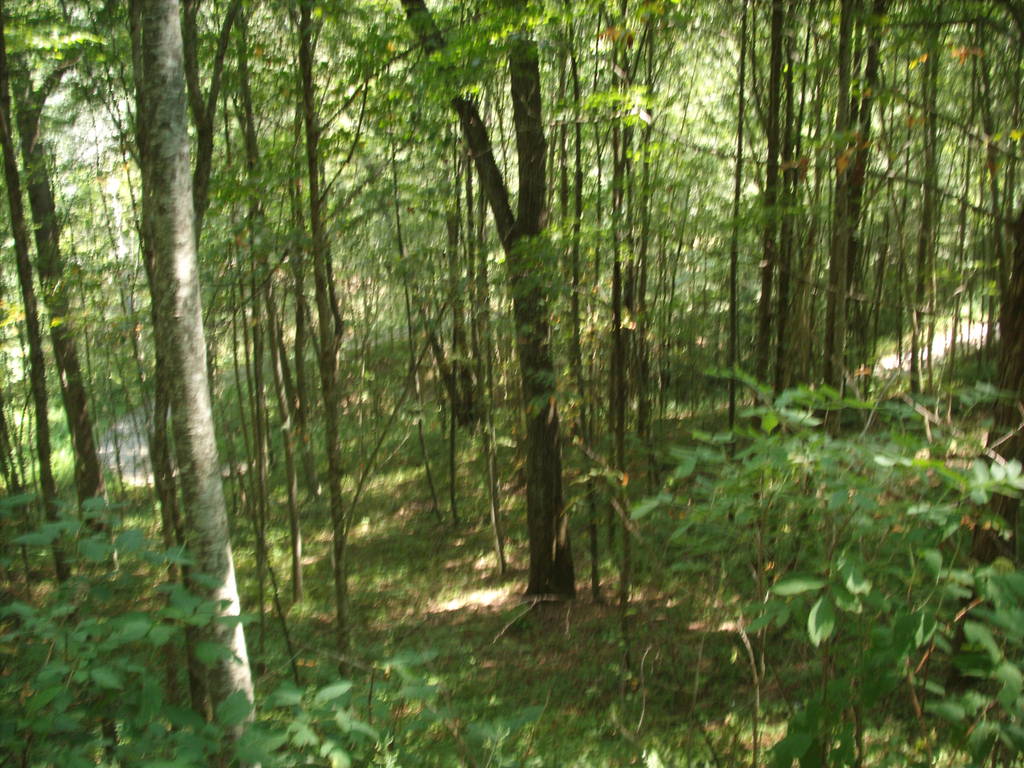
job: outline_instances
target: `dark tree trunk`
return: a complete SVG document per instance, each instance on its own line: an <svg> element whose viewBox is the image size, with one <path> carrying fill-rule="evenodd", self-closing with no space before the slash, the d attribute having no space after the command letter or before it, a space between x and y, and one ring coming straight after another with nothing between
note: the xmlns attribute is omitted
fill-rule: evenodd
<svg viewBox="0 0 1024 768"><path fill-rule="evenodd" d="M846 313L849 260L850 224L848 203L850 180L850 155L854 148L845 142L836 158L836 173L834 206L835 216L828 276L823 382L841 392L845 378ZM848 133L850 123L851 43L857 0L842 0L839 35L839 62L838 105L836 121L836 134L843 137Z"/></svg>
<svg viewBox="0 0 1024 768"><path fill-rule="evenodd" d="M910 378L911 392L916 394L922 392L922 367L929 344L923 344L922 340L927 340L925 321L932 316L929 286L932 280L932 255L934 247L936 208L936 192L938 176L937 161L937 129L936 98L938 60L936 55L930 55L922 68L922 100L924 105L926 126L924 141L924 160L920 225L918 231L912 312Z"/></svg>
<svg viewBox="0 0 1024 768"><path fill-rule="evenodd" d="M240 37L238 48L238 70L241 107L239 119L243 131L247 172L252 189L248 212L250 252L256 252L256 262L261 269L262 287L253 284L253 298L261 293L266 310L268 351L282 432L286 474L287 502L290 542L292 601L297 602L302 599L303 591L302 560L302 536L298 497L298 485L295 458L295 436L292 400L288 396L287 377L287 359L284 353L283 333L265 252L253 234L264 227L264 210L259 198L254 194L258 186L261 163L249 76L248 31L247 17L244 11L238 18ZM256 371L261 367L261 357L256 355Z"/></svg>
<svg viewBox="0 0 1024 768"><path fill-rule="evenodd" d="M507 185L495 159L489 135L474 100L459 95L450 101L475 162L482 189L489 202L507 263L527 428L527 509L530 555L528 594L572 597L576 590L567 519L562 499L560 431L555 394L555 372L549 337L549 312L546 290L553 274L550 242L546 239L546 146L542 120L539 63L536 43L524 34L513 43L509 55L510 81L515 127L519 185L516 213L511 207ZM422 0L401 0L410 23L427 52L440 51L446 43Z"/></svg>
<svg viewBox="0 0 1024 768"><path fill-rule="evenodd" d="M795 99L793 70L795 62L793 35L787 31L785 35L785 57L788 63L784 75L784 88L785 104L783 121L780 127L782 149L781 154L782 181L779 246L777 250L778 266L778 281L776 302L774 390L777 394L789 386L792 364L788 353L790 342L791 293L794 246L795 205L797 197L798 165L793 161L795 144L794 132L799 130L799 126L794 126ZM793 18L796 10L796 0L790 0L787 21Z"/></svg>
<svg viewBox="0 0 1024 768"><path fill-rule="evenodd" d="M202 91L199 63L198 16L201 0L183 0L182 28L184 67L189 106L196 137L196 148L193 175L193 198L197 243L209 200L209 182L212 170L216 108L220 91L224 64L232 27L239 16L242 8L242 0L231 0L225 12L218 35L216 47L211 60L210 84L205 95Z"/></svg>
<svg viewBox="0 0 1024 768"><path fill-rule="evenodd" d="M60 248L59 224L41 131L41 113L47 94L46 90L33 92L26 84L17 112L17 119L23 160L26 171L26 187L33 221L37 256L36 265L42 291L42 298L50 317L50 335L59 376L61 394L71 435L75 462L74 478L79 505L89 499L102 497L105 491L101 467L93 435L93 425L74 335L74 324L70 315L70 302L66 293L65 269Z"/></svg>
<svg viewBox="0 0 1024 768"><path fill-rule="evenodd" d="M23 208L20 176L17 165L11 115L10 85L5 37L6 8L0 1L0 142L2 146L5 179L15 251L16 265L22 296L29 350L29 377L36 422L36 449L39 468L39 483L45 518L51 521L57 520L56 483L52 471L52 456L48 416L48 401L44 353L30 259L28 229ZM70 569L65 560L62 546L58 539L52 547L57 580L63 583L70 575Z"/></svg>
<svg viewBox="0 0 1024 768"><path fill-rule="evenodd" d="M349 607L347 577L347 525L342 488L344 470L340 442L338 372L338 356L343 329L339 323L340 313L334 299L331 276L329 245L323 219L323 201L320 186L319 124L315 102L313 27L311 0L303 0L300 4L299 29L299 52L309 203L309 214L319 345L319 366L325 430L325 450L327 457L327 484L332 526L332 565L335 607L335 649L343 666L350 647Z"/></svg>
<svg viewBox="0 0 1024 768"><path fill-rule="evenodd" d="M780 111L782 100L783 40L785 16L785 0L772 0L767 125L767 153L763 205L764 209L763 256L761 271L761 292L758 309L758 324L755 363L755 376L761 381L768 381L770 365L773 281L777 266L779 246L778 241L779 223L778 206L780 182Z"/></svg>
<svg viewBox="0 0 1024 768"><path fill-rule="evenodd" d="M993 427L989 446L1006 459L1024 462L1024 432L1022 428L1022 404L1024 400L1024 208L1013 224L1014 246L1007 285L1002 295L999 317L1000 348L997 383L1003 394L995 409ZM996 494L992 499L990 510L1004 519L1013 536L1007 552L1015 561L1020 562L1022 547L1017 538L1021 499ZM975 556L989 563L1004 550L1002 542L991 530L979 527L976 531L974 545Z"/></svg>

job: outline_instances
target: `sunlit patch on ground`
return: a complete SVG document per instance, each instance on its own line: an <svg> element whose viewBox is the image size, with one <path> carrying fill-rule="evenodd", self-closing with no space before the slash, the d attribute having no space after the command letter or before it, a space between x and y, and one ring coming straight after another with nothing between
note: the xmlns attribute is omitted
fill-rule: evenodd
<svg viewBox="0 0 1024 768"><path fill-rule="evenodd" d="M728 620L717 624L698 621L688 624L687 629L694 632L737 632L739 629L739 624L735 621L728 621Z"/></svg>
<svg viewBox="0 0 1024 768"><path fill-rule="evenodd" d="M505 607L512 598L512 587L510 585L505 587L475 590L462 593L448 600L435 602L431 604L427 612L436 614L467 609L488 609Z"/></svg>

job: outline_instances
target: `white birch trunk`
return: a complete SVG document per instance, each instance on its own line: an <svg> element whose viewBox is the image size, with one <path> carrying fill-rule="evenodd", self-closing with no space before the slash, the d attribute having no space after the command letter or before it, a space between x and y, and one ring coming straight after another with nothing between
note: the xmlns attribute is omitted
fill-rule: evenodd
<svg viewBox="0 0 1024 768"><path fill-rule="evenodd" d="M209 585L200 587L208 598L220 605L219 618L238 617L240 609L213 422L197 266L188 129L182 59L182 42L178 0L143 0L143 90L140 109L144 187L143 210L155 264L153 300L157 309L155 339L165 354L170 382L173 429L188 530L188 547L197 571L210 579ZM207 688L214 706L240 691L253 703L253 687L242 624L216 620L206 632L207 639L227 647L231 655L207 669Z"/></svg>

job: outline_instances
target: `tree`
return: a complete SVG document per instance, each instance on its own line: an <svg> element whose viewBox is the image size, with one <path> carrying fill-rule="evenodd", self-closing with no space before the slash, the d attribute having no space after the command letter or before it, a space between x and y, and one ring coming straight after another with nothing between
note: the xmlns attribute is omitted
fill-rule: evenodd
<svg viewBox="0 0 1024 768"><path fill-rule="evenodd" d="M177 0L144 0L142 7L142 103L138 105L144 144L138 148L143 174L142 210L154 262L155 343L163 350L170 387L170 403L184 507L188 520L188 544L206 596L219 606L219 619L208 628L208 639L226 650L209 668L207 688L215 705L240 694L252 705L254 697L243 626L238 620L240 608L214 429L196 257L196 246L179 9ZM236 738L241 731L235 727L230 733Z"/></svg>
<svg viewBox="0 0 1024 768"><path fill-rule="evenodd" d="M67 288L68 281L60 244L60 226L43 138L42 113L47 99L76 61L72 55L51 71L37 89L33 87L29 73L25 71L17 72L17 123L26 178L26 188L33 222L37 255L36 266L42 290L42 298L50 317L50 335L59 376L60 390L72 439L75 461L75 484L79 503L104 496L105 487L93 433L93 421L85 386Z"/></svg>
<svg viewBox="0 0 1024 768"><path fill-rule="evenodd" d="M335 621L335 644L339 657L345 657L349 648L349 633L346 542L348 521L345 514L342 481L344 472L340 442L338 372L338 356L344 329L334 291L329 245L324 220L324 199L320 185L322 171L319 144L321 130L318 119L313 68L314 53L312 7L312 0L302 0L299 5L299 56L301 83L301 102L304 131L309 203L309 223L313 261L319 347L318 351L321 391L324 407L325 437L328 470L326 479L329 495L332 530L332 574L334 583Z"/></svg>
<svg viewBox="0 0 1024 768"><path fill-rule="evenodd" d="M513 212L507 183L496 161L488 130L474 98L455 95L450 103L459 120L464 139L475 162L483 193L487 198L507 260L509 289L512 296L517 349L521 367L521 384L527 427L525 451L527 459L527 519L530 547L530 571L527 595L571 597L575 594L575 580L566 512L563 504L560 435L555 389L555 370L550 343L546 281L551 273L552 247L545 234L547 221L546 198L546 143L543 126L541 84L537 44L522 27L513 36L508 55L518 169L517 211ZM443 51L446 43L423 0L401 0L410 24L428 54ZM526 2L513 1L506 4L512 11L523 11Z"/></svg>
<svg viewBox="0 0 1024 768"><path fill-rule="evenodd" d="M849 153L852 149L848 134L850 123L851 51L854 17L857 6L856 0L842 0L839 31L839 68L837 106L835 128L836 136L840 137L835 158L836 175L835 184L835 217L829 265L824 357L824 382L838 390L842 389L845 379L845 356L847 329L847 285L849 269L849 256L848 251L851 235L848 202L850 191Z"/></svg>
<svg viewBox="0 0 1024 768"><path fill-rule="evenodd" d="M28 229L23 207L21 183L16 156L10 96L10 85L5 31L7 12L4 4L0 2L0 143L2 147L6 188L15 246L15 253L19 283L22 295L29 348L29 372L36 424L35 438L40 490L45 517L52 521L57 519L56 483L52 469L50 432L48 417L48 398L43 347L29 252ZM65 581L70 574L59 539L52 546L57 581Z"/></svg>

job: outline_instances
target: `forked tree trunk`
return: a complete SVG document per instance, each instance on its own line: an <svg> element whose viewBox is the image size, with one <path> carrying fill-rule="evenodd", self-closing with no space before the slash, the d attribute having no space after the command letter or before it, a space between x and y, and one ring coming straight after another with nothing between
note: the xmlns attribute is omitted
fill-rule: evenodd
<svg viewBox="0 0 1024 768"><path fill-rule="evenodd" d="M143 214L145 231L150 235L154 266L155 341L166 359L176 448L184 506L188 519L188 545L197 570L209 579L194 584L215 607L218 619L202 630L207 639L228 651L207 669L207 685L214 706L236 693L253 703L253 688L243 627L237 620L240 610L213 420L197 265L180 22L178 0L145 0L142 7L142 102L139 116L145 125L140 155L143 166ZM230 732L229 738L238 738L239 728Z"/></svg>
<svg viewBox="0 0 1024 768"><path fill-rule="evenodd" d="M527 595L573 597L576 590L567 519L563 502L559 419L555 396L555 370L550 346L547 286L553 276L551 246L546 236L546 143L543 130L541 90L537 44L525 32L513 42L509 55L510 79L519 176L517 211L513 213L506 181L495 160L490 138L475 101L462 95L451 98L451 105L458 117L465 141L472 153L483 192L488 200L506 258L521 374L521 385L527 423L527 512L530 549L530 568ZM422 0L401 0L410 24L426 51L432 53L445 48L445 40Z"/></svg>

